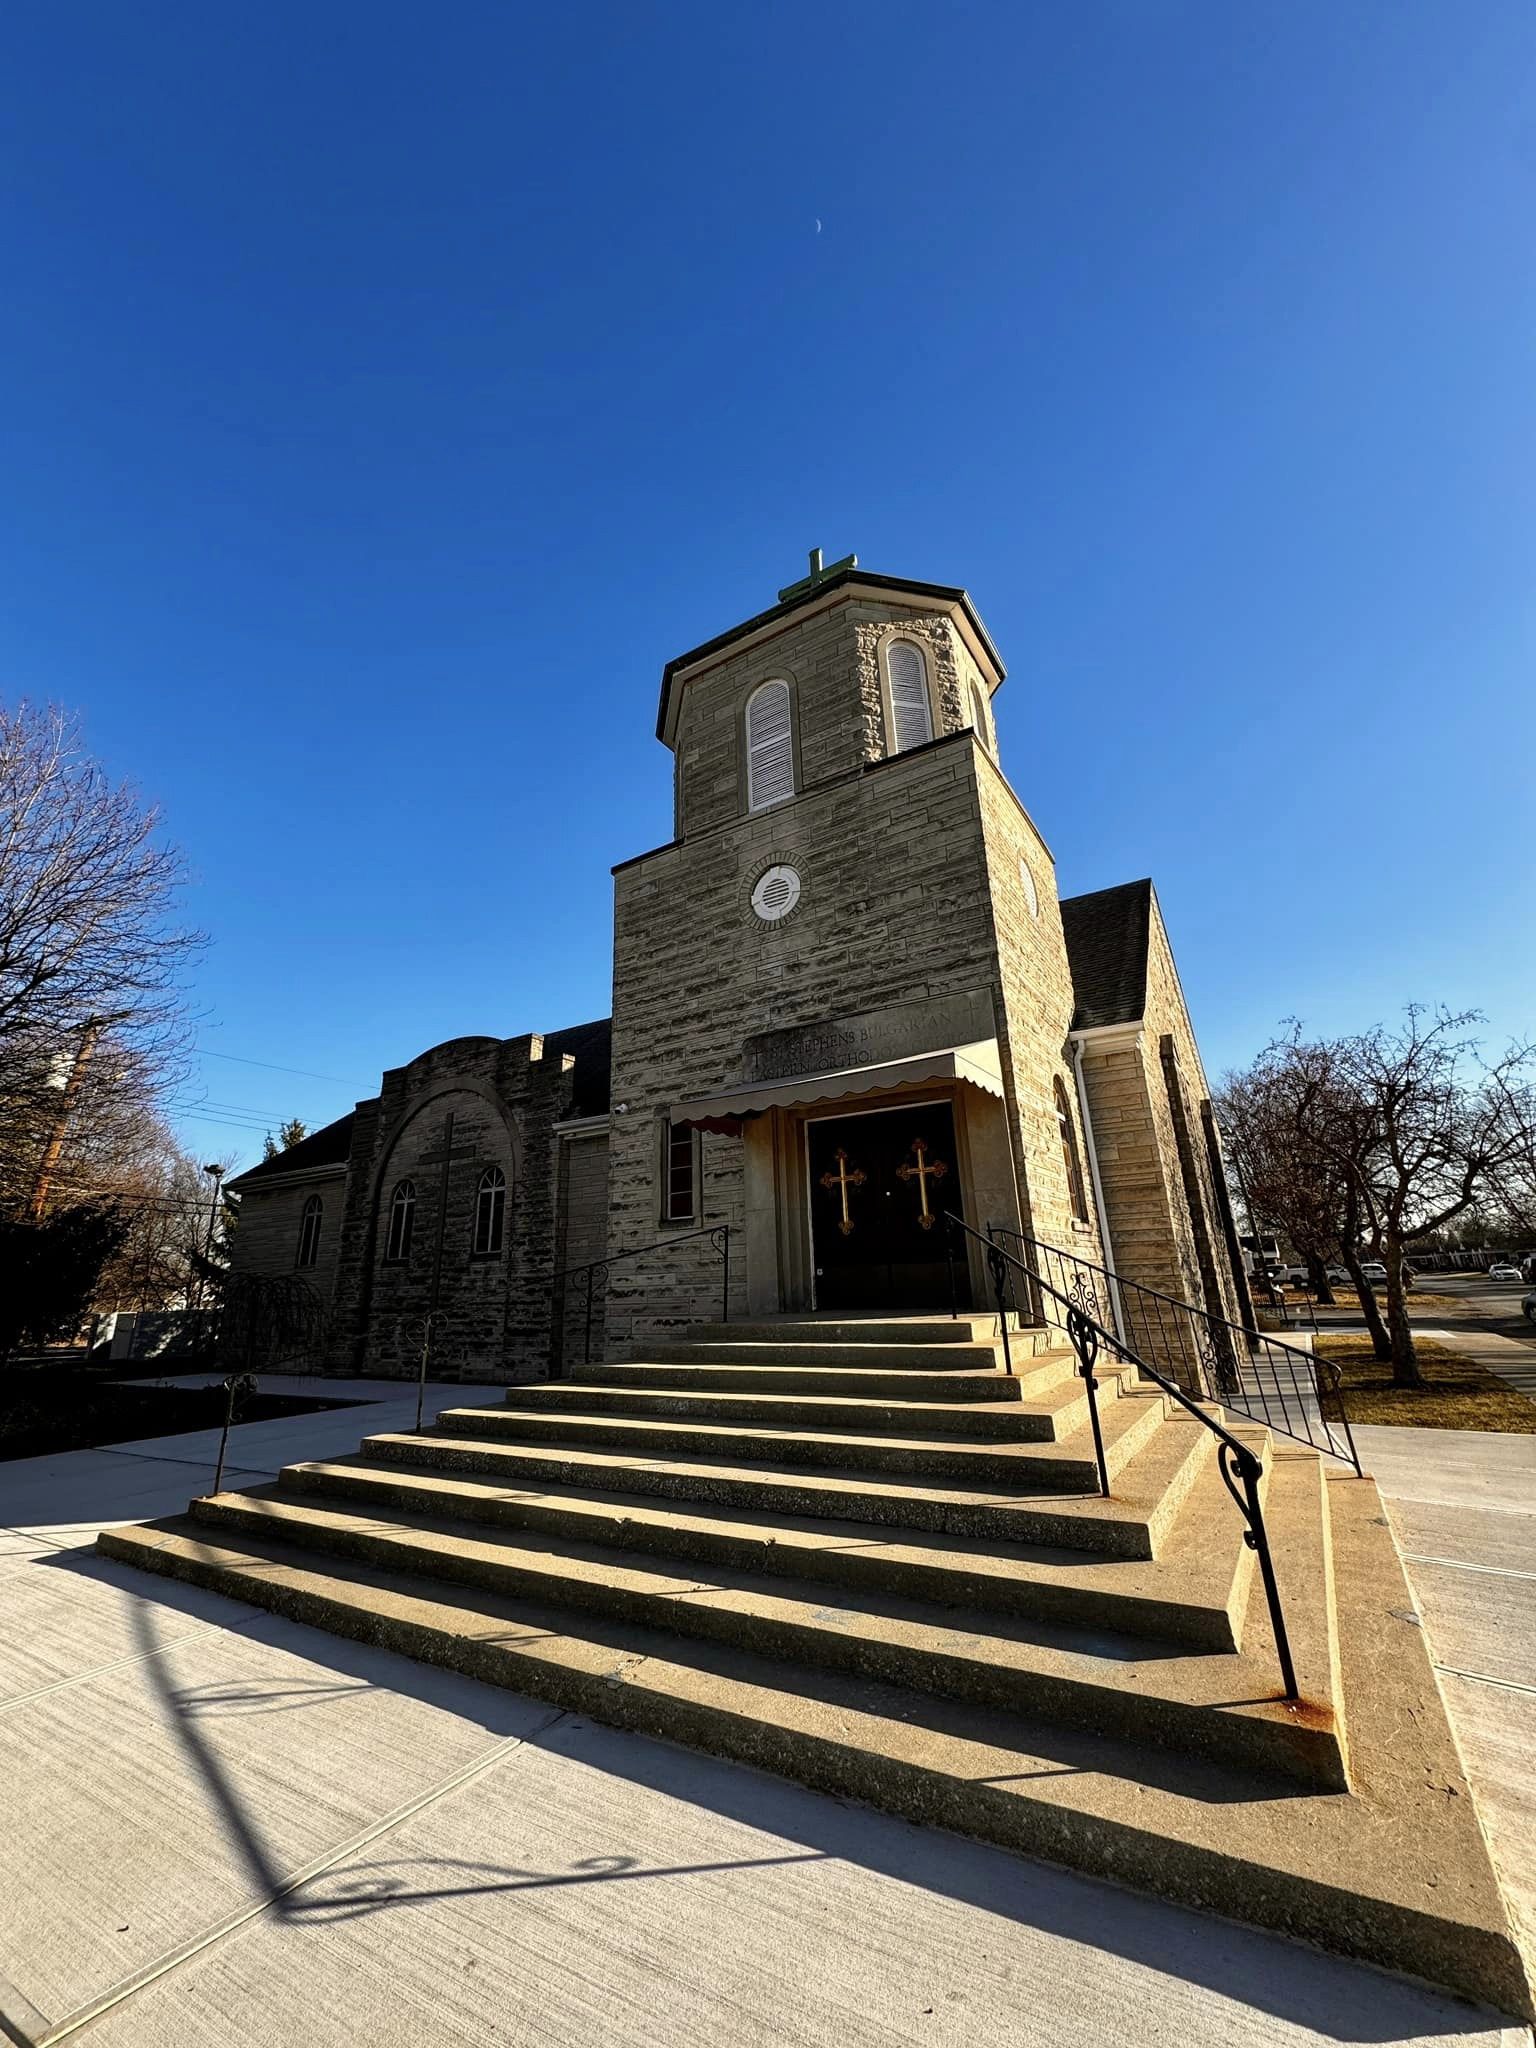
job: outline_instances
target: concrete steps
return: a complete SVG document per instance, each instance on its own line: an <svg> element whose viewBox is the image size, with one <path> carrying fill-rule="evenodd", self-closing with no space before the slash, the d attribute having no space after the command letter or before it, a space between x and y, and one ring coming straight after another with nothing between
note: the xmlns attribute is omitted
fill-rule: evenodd
<svg viewBox="0 0 1536 2048"><path fill-rule="evenodd" d="M789 1665L757 1650L388 1570L188 1519L103 1534L106 1554L623 1726L779 1772L803 1783L1265 1927L1422 1977L1515 2014L1531 2010L1531 1995L1443 1715L1421 1711L1435 1691L1421 1639L1381 1603L1408 1598L1374 1487L1350 1481L1361 1493L1344 1518L1348 1570L1371 1589L1349 1637L1344 1686L1366 1727L1370 1796L1310 1789L1289 1773L1264 1773L1093 1729L1042 1723L984 1703L928 1694L841 1667ZM1419 1712L1375 1712L1382 1694Z"/></svg>
<svg viewBox="0 0 1536 2048"><path fill-rule="evenodd" d="M1100 1496L1084 1384L1050 1332L1016 1332L1013 1378L1003 1375L990 1317L778 1321L697 1331L567 1380L514 1388L500 1406L446 1410L429 1431L370 1436L355 1457L292 1465L271 1485L194 1502L185 1518L102 1536L108 1554L580 1711L1418 1974L1519 2013L1530 2003L1477 1824L1374 1488L1326 1482L1320 1461L1244 1423L1236 1432L1265 1459L1265 1512L1301 1698L1283 1701L1267 1607L1206 1427L1118 1367L1099 1376L1109 1495Z"/></svg>
<svg viewBox="0 0 1536 2048"><path fill-rule="evenodd" d="M1080 1491L1098 1483L1093 1447L1081 1425L1066 1441L1029 1437L1028 1430L1049 1425L1049 1409L1032 1418L1023 1404L1006 1415L1012 1437L952 1437L944 1426L954 1418L954 1408L913 1403L843 1417L844 1428L797 1427L788 1415L779 1429L709 1420L675 1420L601 1412L563 1412L526 1403L527 1389L517 1388L518 1406L444 1410L433 1433L534 1443L621 1447L633 1454L668 1454L707 1460L750 1460L802 1466L825 1466L1046 1490ZM1102 1405L1106 1460L1113 1476L1165 1419L1161 1394L1140 1393ZM1074 1388L1061 1393L1078 1425L1087 1418Z"/></svg>
<svg viewBox="0 0 1536 2048"><path fill-rule="evenodd" d="M967 1351L951 1358L939 1347L929 1347L920 1367L901 1368L776 1362L719 1362L706 1358L689 1362L626 1361L584 1366L574 1375L583 1385L730 1393L765 1393L934 1402L1017 1401L1077 1374L1076 1359L1069 1353L1049 1353L1024 1359L1011 1377L1003 1372L1000 1361L977 1367Z"/></svg>
<svg viewBox="0 0 1536 2048"><path fill-rule="evenodd" d="M865 1523L790 1515L780 1508L719 1510L681 1500L666 1506L635 1492L553 1489L542 1493L410 1463L374 1463L360 1458L292 1465L281 1473L282 1498L310 1497L383 1520L399 1514L467 1523L685 1564L698 1571L743 1570L974 1611L1096 1626L1218 1650L1237 1649L1251 1577L1252 1552L1231 1543L1231 1502L1211 1460L1202 1465L1159 1561L1046 1544L909 1532L888 1537Z"/></svg>
<svg viewBox="0 0 1536 2048"><path fill-rule="evenodd" d="M993 1378L982 1381L983 1398L955 1399L949 1386L936 1401L915 1388L896 1393L763 1391L757 1385L699 1389L650 1384L618 1384L597 1380L557 1380L518 1389L506 1399L517 1411L645 1418L659 1417L803 1431L823 1429L862 1435L887 1430L906 1437L959 1436L983 1441L1056 1440L1087 1421L1086 1394L1079 1376L1058 1375L1023 1392L1016 1380ZM1123 1375L1115 1371L1099 1377L1101 1411L1118 1396ZM976 1385L967 1377L961 1384L968 1392Z"/></svg>
<svg viewBox="0 0 1536 2048"><path fill-rule="evenodd" d="M483 1477L507 1487L623 1488L646 1496L757 1510L776 1516L828 1516L877 1526L1017 1542L1052 1544L1120 1556L1149 1558L1177 1515L1184 1492L1211 1456L1212 1438L1197 1423L1181 1419L1167 1424L1120 1470L1113 1495L1055 1493L1041 1488L962 1484L921 1474L896 1477L860 1470L798 1471L767 1463L648 1458L638 1463L621 1448L526 1445L443 1433L379 1434L365 1439L361 1455L382 1464L423 1464L445 1472Z"/></svg>

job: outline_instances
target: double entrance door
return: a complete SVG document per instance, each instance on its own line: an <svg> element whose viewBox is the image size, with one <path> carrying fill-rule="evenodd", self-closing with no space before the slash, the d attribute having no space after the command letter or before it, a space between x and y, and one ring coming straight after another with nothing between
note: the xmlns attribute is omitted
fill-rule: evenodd
<svg viewBox="0 0 1536 2048"><path fill-rule="evenodd" d="M950 1307L950 1271L943 1213L948 1209L963 1217L952 1108L943 1102L807 1122L815 1300L819 1309L915 1311ZM968 1294L965 1256L956 1260L956 1282L963 1304Z"/></svg>

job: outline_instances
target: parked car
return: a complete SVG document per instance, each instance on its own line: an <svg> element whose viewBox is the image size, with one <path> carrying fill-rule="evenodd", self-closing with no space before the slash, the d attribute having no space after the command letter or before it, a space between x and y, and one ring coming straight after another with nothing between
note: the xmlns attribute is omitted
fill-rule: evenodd
<svg viewBox="0 0 1536 2048"><path fill-rule="evenodd" d="M1524 1296L1521 1303L1522 1311L1532 1323L1536 1325L1536 1289Z"/></svg>
<svg viewBox="0 0 1536 2048"><path fill-rule="evenodd" d="M1350 1285L1350 1278L1347 1269L1337 1265L1330 1265L1325 1269L1327 1278L1332 1285Z"/></svg>
<svg viewBox="0 0 1536 2048"><path fill-rule="evenodd" d="M1361 1270L1362 1276L1373 1285L1386 1284L1388 1277L1386 1266L1378 1261L1362 1261Z"/></svg>
<svg viewBox="0 0 1536 2048"><path fill-rule="evenodd" d="M1308 1270L1305 1265L1296 1265L1286 1269L1280 1277L1288 1284L1299 1287L1304 1287L1310 1284Z"/></svg>
<svg viewBox="0 0 1536 2048"><path fill-rule="evenodd" d="M1520 1282L1524 1277L1518 1267L1509 1263L1499 1263L1489 1268L1487 1277L1491 1280Z"/></svg>

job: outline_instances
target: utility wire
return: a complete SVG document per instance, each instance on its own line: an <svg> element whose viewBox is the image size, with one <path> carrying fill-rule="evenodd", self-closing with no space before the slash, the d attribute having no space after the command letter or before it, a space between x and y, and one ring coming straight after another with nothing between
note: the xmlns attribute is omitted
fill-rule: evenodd
<svg viewBox="0 0 1536 2048"><path fill-rule="evenodd" d="M234 1062L273 1071L333 1082L341 1086L348 1086L347 1082L340 1077L318 1073L313 1070L303 1070L215 1051L202 1047L195 1047L195 1051L201 1056Z"/></svg>

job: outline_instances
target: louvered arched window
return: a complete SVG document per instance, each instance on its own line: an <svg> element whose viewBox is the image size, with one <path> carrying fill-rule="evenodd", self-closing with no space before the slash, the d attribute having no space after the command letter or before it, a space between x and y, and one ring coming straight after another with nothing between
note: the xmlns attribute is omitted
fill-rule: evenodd
<svg viewBox="0 0 1536 2048"><path fill-rule="evenodd" d="M790 692L787 682L772 679L758 687L748 699L745 716L748 807L752 812L778 802L794 794L794 773Z"/></svg>
<svg viewBox="0 0 1536 2048"><path fill-rule="evenodd" d="M396 1185L391 1198L385 1256L389 1262L404 1262L409 1258L413 1233L416 1193L413 1181L403 1180Z"/></svg>
<svg viewBox="0 0 1536 2048"><path fill-rule="evenodd" d="M933 738L933 730L926 660L922 650L912 642L899 639L890 645L887 658L891 720L889 752L897 753L925 744Z"/></svg>
<svg viewBox="0 0 1536 2048"><path fill-rule="evenodd" d="M491 1166L482 1173L478 1186L474 1216L473 1250L476 1255L486 1256L500 1253L503 1245L506 1192L506 1176L499 1167Z"/></svg>
<svg viewBox="0 0 1536 2048"><path fill-rule="evenodd" d="M305 1203L302 1212L296 1265L301 1268L313 1267L317 1261L323 1210L322 1199L317 1195L311 1195Z"/></svg>

